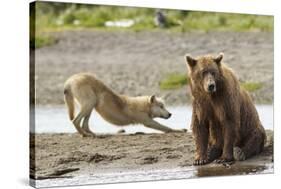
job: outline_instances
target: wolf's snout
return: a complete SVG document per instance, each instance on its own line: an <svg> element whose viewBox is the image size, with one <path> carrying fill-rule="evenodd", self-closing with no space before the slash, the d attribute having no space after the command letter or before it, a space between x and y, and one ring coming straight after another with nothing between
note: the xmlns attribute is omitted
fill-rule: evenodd
<svg viewBox="0 0 281 189"><path fill-rule="evenodd" d="M210 84L208 87L208 91L211 92L215 92L216 88L215 89L215 84Z"/></svg>
<svg viewBox="0 0 281 189"><path fill-rule="evenodd" d="M168 119L173 115L170 113L167 114L160 117L166 119Z"/></svg>

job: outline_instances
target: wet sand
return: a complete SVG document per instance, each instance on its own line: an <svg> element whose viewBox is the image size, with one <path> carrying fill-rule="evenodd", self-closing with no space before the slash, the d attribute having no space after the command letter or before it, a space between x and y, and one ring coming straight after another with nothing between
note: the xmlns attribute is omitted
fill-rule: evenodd
<svg viewBox="0 0 281 189"><path fill-rule="evenodd" d="M127 134L107 135L100 135L94 138L84 138L76 134L39 134L31 135L31 158L35 164L31 164L31 178L35 178L40 181L50 179L50 183L54 179L58 180L62 179L79 177L80 175L87 176L111 173L116 173L138 171L169 170L178 169L197 170L195 177L224 175L247 174L264 171L267 165L272 165L268 173L273 171L273 131L267 130L267 142L264 151L259 155L243 162L237 162L232 165L218 165L213 163L205 166L196 167L192 166L193 158L195 150L194 142L191 133L146 134L139 133L126 135Z"/></svg>

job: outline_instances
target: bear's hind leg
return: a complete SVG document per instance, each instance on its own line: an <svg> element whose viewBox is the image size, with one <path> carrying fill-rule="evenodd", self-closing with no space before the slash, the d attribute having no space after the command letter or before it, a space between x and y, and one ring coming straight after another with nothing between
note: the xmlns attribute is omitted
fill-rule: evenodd
<svg viewBox="0 0 281 189"><path fill-rule="evenodd" d="M237 161L244 161L246 158L244 151L239 147L234 147L233 152L234 159Z"/></svg>
<svg viewBox="0 0 281 189"><path fill-rule="evenodd" d="M242 148L236 147L234 147L234 159L237 161L242 161L247 159L253 156L258 154L262 151L264 146L265 134L259 131L254 131L250 138L247 139L243 146L240 147Z"/></svg>

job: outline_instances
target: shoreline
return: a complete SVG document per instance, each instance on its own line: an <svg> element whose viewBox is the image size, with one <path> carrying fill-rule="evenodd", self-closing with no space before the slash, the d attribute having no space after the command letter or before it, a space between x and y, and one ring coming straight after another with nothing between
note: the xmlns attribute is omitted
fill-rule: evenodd
<svg viewBox="0 0 281 189"><path fill-rule="evenodd" d="M245 163L237 165L231 167L227 167L210 164L205 166L197 167L186 168L170 169L154 170L134 171L123 171L108 173L98 173L90 175L82 175L75 177L67 176L59 178L45 179L38 180L30 179L31 185L38 187L47 187L66 186L89 185L109 184L122 183L138 182L153 181L176 180L183 179L191 179L205 177L231 176L247 175L258 174L273 174L274 167L272 163L259 166Z"/></svg>
<svg viewBox="0 0 281 189"><path fill-rule="evenodd" d="M103 175L109 173L124 173L132 171L175 170L185 171L191 169L196 177L216 175L244 174L258 173L264 171L273 172L273 135L274 131L266 130L267 136L267 141L264 151L260 154L242 162L236 162L228 167L212 163L205 166L200 166L196 167L192 166L195 149L191 132L183 133L147 134L109 135L100 135L94 138L83 138L77 134L31 134L31 165L31 178L38 178L37 182L47 182L51 183L56 181L52 179L70 181L77 178L82 175L86 177L92 177L99 174Z"/></svg>

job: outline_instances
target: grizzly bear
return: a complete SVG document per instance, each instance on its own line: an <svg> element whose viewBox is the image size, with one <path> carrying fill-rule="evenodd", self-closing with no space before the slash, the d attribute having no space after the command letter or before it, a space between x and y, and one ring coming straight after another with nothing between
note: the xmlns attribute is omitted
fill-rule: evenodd
<svg viewBox="0 0 281 189"><path fill-rule="evenodd" d="M265 131L259 119L258 114L249 94L241 87L238 80L233 71L222 62L223 54L221 53L217 56L207 55L195 58L188 55L185 56L186 61L189 72L190 86L192 97L192 106L193 108L191 126L196 146L196 152L194 165L201 165L209 163L213 161L220 163L231 162L235 160L240 161L244 160L254 155L258 154L263 150L264 144L266 138Z"/></svg>

